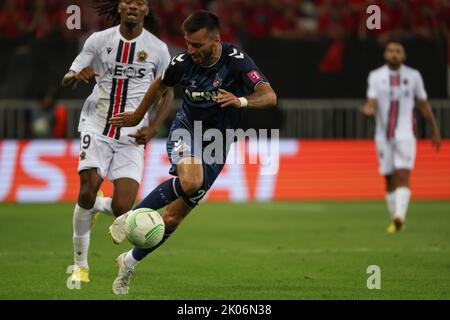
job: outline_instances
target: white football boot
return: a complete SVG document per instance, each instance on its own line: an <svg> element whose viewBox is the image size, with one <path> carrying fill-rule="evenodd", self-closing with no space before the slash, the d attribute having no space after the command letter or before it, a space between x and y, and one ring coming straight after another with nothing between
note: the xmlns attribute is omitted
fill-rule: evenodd
<svg viewBox="0 0 450 320"><path fill-rule="evenodd" d="M131 277L134 271L134 268L131 268L126 265L125 260L125 259L127 252L125 252L118 256L117 260L116 258L118 269L118 274L116 278L113 283L112 288L113 293L117 295L123 295L128 294Z"/></svg>
<svg viewBox="0 0 450 320"><path fill-rule="evenodd" d="M131 211L128 212L116 218L113 223L109 228L109 234L112 240L115 244L119 244L123 242L125 240L126 236L126 219Z"/></svg>

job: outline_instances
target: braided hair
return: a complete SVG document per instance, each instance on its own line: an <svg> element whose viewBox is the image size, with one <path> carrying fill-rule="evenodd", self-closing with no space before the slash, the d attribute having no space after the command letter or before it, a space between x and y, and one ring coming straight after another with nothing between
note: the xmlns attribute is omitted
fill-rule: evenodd
<svg viewBox="0 0 450 320"><path fill-rule="evenodd" d="M112 25L116 25L120 24L120 20L121 18L118 12L118 7L121 0L95 0L96 4L94 8L99 16L105 16L108 23ZM150 12L148 16L145 17L144 22L144 28L154 34L159 36L159 22L155 16L150 8ZM150 0L147 0L149 5L150 6Z"/></svg>

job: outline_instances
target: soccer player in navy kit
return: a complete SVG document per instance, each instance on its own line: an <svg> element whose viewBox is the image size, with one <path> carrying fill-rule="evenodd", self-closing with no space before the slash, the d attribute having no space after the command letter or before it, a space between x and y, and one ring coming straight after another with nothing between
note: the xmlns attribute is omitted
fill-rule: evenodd
<svg viewBox="0 0 450 320"><path fill-rule="evenodd" d="M156 79L135 111L118 114L109 121L117 127L132 126L139 122L154 102L169 88L179 84L184 88L183 105L172 125L167 144L167 150L172 166L169 173L176 176L162 183L143 200L135 209L144 207L156 210L166 206L163 217L165 224L165 234L163 240L155 247L148 249L135 248L120 255L117 259L119 270L118 275L113 284L113 293L118 294L128 294L131 275L137 263L167 240L181 222L203 197L221 172L230 146L223 143L223 158L211 163L202 159L205 143L194 139L194 121L201 121L203 133L208 129L217 129L225 136L226 129L237 129L241 118L243 107L259 108L275 106L277 97L267 80L250 57L233 45L221 42L218 16L208 11L197 11L183 22L187 51L173 58L163 75ZM114 221L110 228L110 235L115 243L121 243L126 237L125 221L127 213ZM179 139L172 137L180 129L187 130L190 134L190 139Z"/></svg>

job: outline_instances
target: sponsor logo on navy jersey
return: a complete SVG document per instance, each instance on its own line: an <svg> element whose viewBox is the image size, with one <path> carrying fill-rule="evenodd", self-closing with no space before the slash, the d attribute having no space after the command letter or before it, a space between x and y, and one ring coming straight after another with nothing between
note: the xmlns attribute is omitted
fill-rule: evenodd
<svg viewBox="0 0 450 320"><path fill-rule="evenodd" d="M191 101L214 101L214 98L218 96L220 92L216 91L196 92L195 91L191 92L190 91L186 89L185 91L185 95L189 97Z"/></svg>

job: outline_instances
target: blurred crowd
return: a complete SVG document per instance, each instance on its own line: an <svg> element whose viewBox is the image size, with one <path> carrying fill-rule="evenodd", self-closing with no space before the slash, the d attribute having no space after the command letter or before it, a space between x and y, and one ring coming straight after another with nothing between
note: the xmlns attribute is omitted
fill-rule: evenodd
<svg viewBox="0 0 450 320"><path fill-rule="evenodd" d="M208 9L217 13L221 18L223 39L227 41L236 43L248 37L257 38L269 37L299 39L322 37L337 39L352 37L363 39L372 36L381 42L393 36L415 36L428 38L438 35L447 36L450 29L450 0L150 0L153 11L161 22L160 35L165 41L183 46L180 27L183 20L193 11L199 9ZM104 19L97 16L93 7L95 0L0 0L0 38L17 40L30 39L42 39L56 37L77 37L89 35L93 32L106 27ZM73 4L79 5L82 9L82 28L78 31L68 30L66 26L67 14L67 7ZM367 7L374 4L381 8L381 30L370 30L366 29Z"/></svg>
<svg viewBox="0 0 450 320"><path fill-rule="evenodd" d="M159 35L176 53L185 46L181 26L185 18L195 10L206 9L216 12L221 20L222 40L244 46L246 39L262 38L297 39L319 39L313 43L326 43L326 48L317 65L317 75L325 85L327 79L331 79L330 86L334 88L333 75L339 75L344 68L344 54L347 43L346 39L357 40L376 39L382 44L388 39L394 37L431 39L443 36L447 37L450 30L450 0L150 0L153 13L160 22ZM51 44L42 40L76 39L76 45L82 44L87 37L94 32L109 27L103 17L99 17L94 8L95 0L0 0L0 45L10 49L10 40L18 44L13 54L18 56L13 60L21 62L0 65L0 72L10 75L0 88L0 94L9 95L26 92L26 95L39 97L30 108L30 112L27 116L27 137L47 138L52 137L66 137L68 108L60 103L57 90L53 89L60 76L57 70L65 63L53 57L51 66L46 65L47 55L47 48L55 48ZM42 71L38 66L43 66L48 73L56 76L31 85L14 76L20 70L40 75ZM365 24L369 15L366 11L369 5L378 5L381 10L381 30L368 30ZM66 9L72 5L78 5L81 9L81 30L68 30L66 23L70 14ZM276 117L273 115L256 115L251 118L257 121ZM7 52L0 51L4 61L8 59ZM41 46L45 51L45 55L39 54ZM44 61L39 64L34 61ZM450 67L450 53L448 59ZM327 78L323 75L332 75Z"/></svg>

